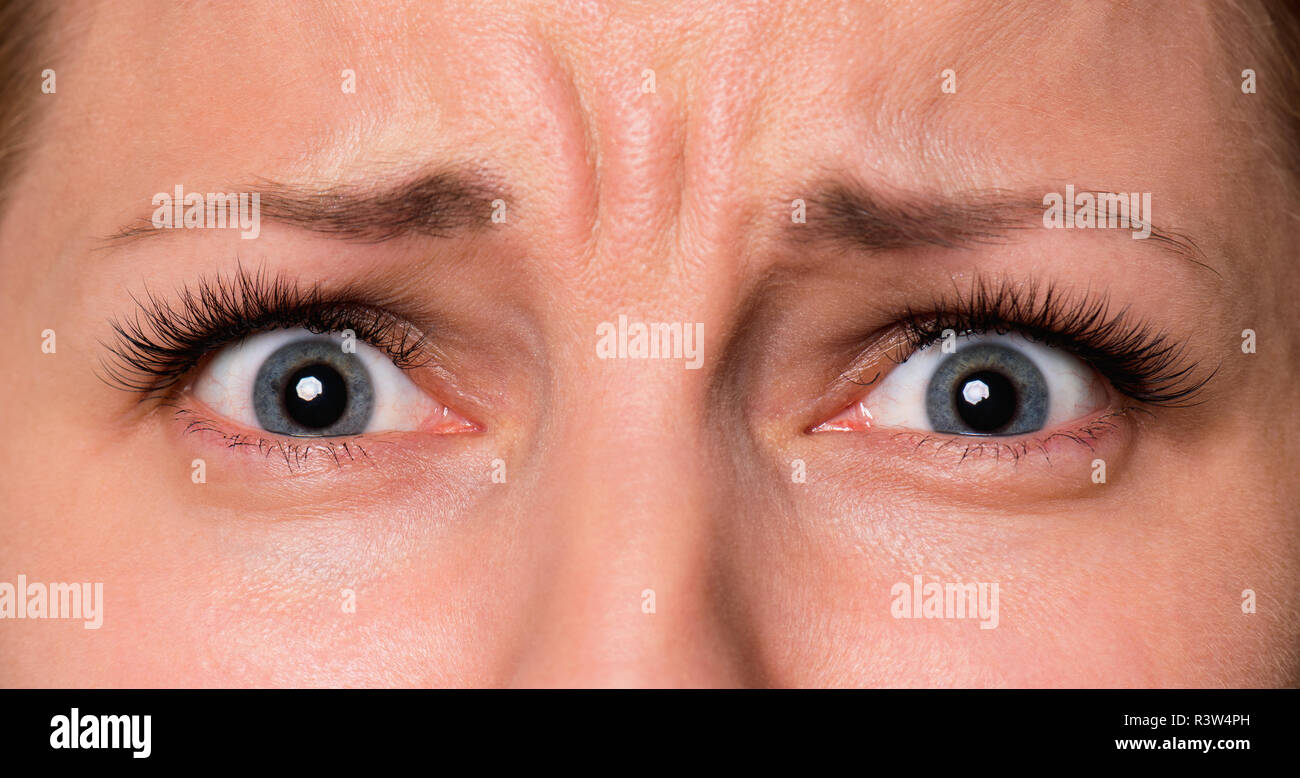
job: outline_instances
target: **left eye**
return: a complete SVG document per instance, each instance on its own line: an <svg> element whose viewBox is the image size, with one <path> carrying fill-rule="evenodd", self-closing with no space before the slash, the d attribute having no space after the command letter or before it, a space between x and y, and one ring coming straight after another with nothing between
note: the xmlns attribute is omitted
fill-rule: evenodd
<svg viewBox="0 0 1300 778"><path fill-rule="evenodd" d="M956 336L951 353L944 353L941 340L920 350L890 372L862 404L872 424L959 435L1006 436L1026 434L1079 419L1104 407L1108 397L1103 380L1087 363L1061 349L1034 342L1016 333Z"/></svg>
<svg viewBox="0 0 1300 778"><path fill-rule="evenodd" d="M196 379L192 394L217 412L244 425L277 434L304 437L333 437L380 431L411 431L444 409L421 390L381 351L362 341L297 329L268 331L224 347Z"/></svg>

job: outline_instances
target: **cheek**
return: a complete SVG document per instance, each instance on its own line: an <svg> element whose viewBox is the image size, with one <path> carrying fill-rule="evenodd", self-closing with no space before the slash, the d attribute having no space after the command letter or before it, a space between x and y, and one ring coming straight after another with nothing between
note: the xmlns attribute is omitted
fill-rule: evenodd
<svg viewBox="0 0 1300 778"><path fill-rule="evenodd" d="M1157 462L1141 461L1151 481L1168 487L1122 495L1119 503L1079 503L1060 513L946 511L883 491L828 509L828 500L800 501L793 519L753 506L746 515L762 517L732 545L726 568L752 605L743 612L765 682L773 685L1090 687L1211 686L1283 686L1295 683L1300 632L1296 618L1300 563L1284 549L1297 547L1296 530L1285 515L1252 509L1226 489L1190 488ZM912 585L917 574L927 583L998 582L997 627L981 630L978 619L899 618L893 610L898 584ZM1245 518L1225 522L1205 505L1239 505ZM1245 588L1254 589L1256 613L1242 612ZM780 529L791 520L799 532Z"/></svg>

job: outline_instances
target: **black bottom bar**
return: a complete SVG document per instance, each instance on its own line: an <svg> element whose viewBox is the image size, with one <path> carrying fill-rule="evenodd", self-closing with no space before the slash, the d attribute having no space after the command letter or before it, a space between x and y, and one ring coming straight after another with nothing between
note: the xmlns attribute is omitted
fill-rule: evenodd
<svg viewBox="0 0 1300 778"><path fill-rule="evenodd" d="M484 767L520 760L537 765L595 762L614 772L653 761L776 765L777 761L828 771L846 763L867 770L898 764L923 767L941 763L1060 766L1082 760L1192 768L1196 763L1225 765L1244 761L1291 762L1295 755L1300 691L908 691L610 692L588 691L506 692L485 691L44 691L0 690L0 745L7 760L30 755L45 764L215 764L393 764L399 757L437 770L467 758ZM144 716L148 716L147 758L133 756L144 751ZM120 747L80 747L110 744L116 732Z"/></svg>

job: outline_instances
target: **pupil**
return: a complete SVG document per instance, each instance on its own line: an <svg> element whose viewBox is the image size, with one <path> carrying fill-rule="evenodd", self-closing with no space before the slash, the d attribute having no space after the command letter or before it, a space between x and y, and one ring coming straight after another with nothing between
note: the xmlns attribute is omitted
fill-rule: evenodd
<svg viewBox="0 0 1300 778"><path fill-rule="evenodd" d="M974 432L993 433L1005 428L1014 418L1017 410L1017 393L1011 381L1000 373L989 371L978 371L967 376L958 382L954 402L958 415Z"/></svg>
<svg viewBox="0 0 1300 778"><path fill-rule="evenodd" d="M287 415L301 426L314 429L329 427L337 422L343 415L347 406L347 392L344 380L336 370L326 364L313 364L302 368L292 374L285 387L284 402Z"/></svg>

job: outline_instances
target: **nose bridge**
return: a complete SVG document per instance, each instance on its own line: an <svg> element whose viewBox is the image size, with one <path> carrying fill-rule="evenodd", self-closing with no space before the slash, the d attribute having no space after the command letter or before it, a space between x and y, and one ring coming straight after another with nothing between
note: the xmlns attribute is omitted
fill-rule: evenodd
<svg viewBox="0 0 1300 778"><path fill-rule="evenodd" d="M530 632L523 646L514 680L519 685L600 686L725 686L743 683L733 644L717 605L721 601L712 563L724 480L710 477L717 470L704 423L711 352L708 332L717 289L698 270L710 246L681 228L687 127L681 86L662 76L629 72L631 59L613 68L623 75L597 87L587 102L596 169L591 265L568 279L572 303L593 326L557 358L565 362L544 460L547 487L539 497L531 528L539 585L531 600ZM610 273L623 280L611 286Z"/></svg>
<svg viewBox="0 0 1300 778"><path fill-rule="evenodd" d="M699 405L683 400L693 389L680 363L660 365L617 365L605 391L590 393L581 409L582 422L557 445L549 466L553 488L534 528L544 586L533 602L532 632L526 642L516 682L524 685L635 686L714 686L740 683L715 606L717 594L711 574L715 497L708 458L692 409ZM620 390L631 383L643 389Z"/></svg>

